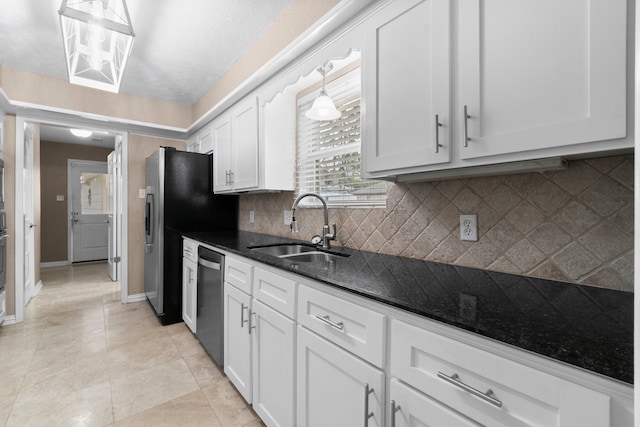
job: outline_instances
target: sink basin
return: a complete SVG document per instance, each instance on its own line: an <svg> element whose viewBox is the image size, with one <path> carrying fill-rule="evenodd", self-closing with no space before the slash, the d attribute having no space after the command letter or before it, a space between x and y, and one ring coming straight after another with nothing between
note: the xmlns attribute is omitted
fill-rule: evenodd
<svg viewBox="0 0 640 427"><path fill-rule="evenodd" d="M301 253L280 256L280 258L287 259L292 261L301 262L320 262L322 263L334 261L338 259L347 257L349 255L337 255L329 253L318 251L311 252Z"/></svg>
<svg viewBox="0 0 640 427"><path fill-rule="evenodd" d="M274 256L278 257L291 255L295 255L304 253L318 251L315 247L311 246L307 246L300 244L279 244L275 245L262 246L254 247L250 247L251 250L265 254Z"/></svg>
<svg viewBox="0 0 640 427"><path fill-rule="evenodd" d="M315 262L322 263L334 261L338 259L348 257L348 254L333 253L321 250L314 246L294 243L277 244L251 247L248 248L257 252L296 262Z"/></svg>

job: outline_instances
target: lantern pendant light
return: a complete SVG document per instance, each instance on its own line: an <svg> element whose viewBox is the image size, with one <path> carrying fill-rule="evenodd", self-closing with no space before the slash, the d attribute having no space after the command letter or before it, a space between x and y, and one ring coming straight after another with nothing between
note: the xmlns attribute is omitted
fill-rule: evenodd
<svg viewBox="0 0 640 427"><path fill-rule="evenodd" d="M131 51L133 40L135 36L125 0L63 0L59 12L60 24L63 38L69 82L115 93L119 92L125 67Z"/></svg>

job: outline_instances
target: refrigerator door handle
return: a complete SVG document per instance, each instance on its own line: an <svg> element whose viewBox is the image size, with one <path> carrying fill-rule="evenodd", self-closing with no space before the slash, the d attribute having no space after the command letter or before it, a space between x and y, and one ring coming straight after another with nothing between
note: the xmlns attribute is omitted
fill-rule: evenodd
<svg viewBox="0 0 640 427"><path fill-rule="evenodd" d="M147 244L152 244L154 240L153 237L153 220L154 198L152 193L148 193L146 196L145 222L145 239Z"/></svg>

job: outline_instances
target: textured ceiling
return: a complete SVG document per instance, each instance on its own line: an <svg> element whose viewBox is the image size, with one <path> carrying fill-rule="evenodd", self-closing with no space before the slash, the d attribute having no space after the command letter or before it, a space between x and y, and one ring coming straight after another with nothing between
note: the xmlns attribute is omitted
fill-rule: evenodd
<svg viewBox="0 0 640 427"><path fill-rule="evenodd" d="M151 97L185 105L192 105L206 92L283 10L293 0L126 0L136 36L131 56L124 74L121 92ZM0 0L0 65L63 79L67 79L58 15L61 0Z"/></svg>

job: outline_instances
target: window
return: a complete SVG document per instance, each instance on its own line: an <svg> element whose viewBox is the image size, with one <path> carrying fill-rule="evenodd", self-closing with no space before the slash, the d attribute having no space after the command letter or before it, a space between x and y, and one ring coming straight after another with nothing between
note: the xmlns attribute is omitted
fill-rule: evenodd
<svg viewBox="0 0 640 427"><path fill-rule="evenodd" d="M300 94L298 100L298 131L296 185L299 194L310 192L321 194L331 207L386 207L386 182L362 179L360 174L361 154L360 121L360 95L361 89L360 68L357 67L326 83L326 91L343 115L334 121L312 121L304 115L320 92L320 87L314 87ZM301 204L308 206L315 206L321 203L314 198L305 198Z"/></svg>

